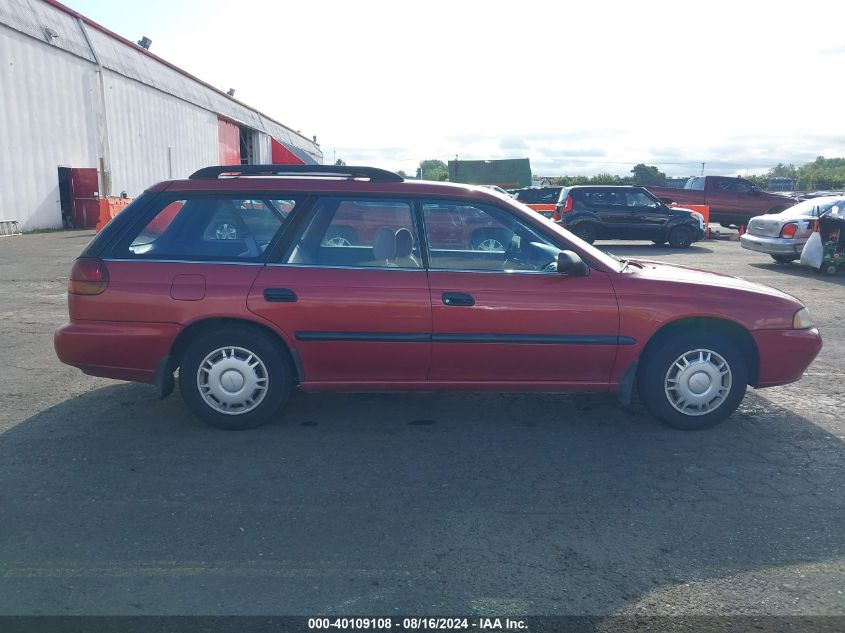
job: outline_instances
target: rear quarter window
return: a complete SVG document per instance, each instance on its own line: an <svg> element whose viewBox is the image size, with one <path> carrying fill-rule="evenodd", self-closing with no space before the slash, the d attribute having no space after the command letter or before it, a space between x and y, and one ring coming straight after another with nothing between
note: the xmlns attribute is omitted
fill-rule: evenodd
<svg viewBox="0 0 845 633"><path fill-rule="evenodd" d="M296 205L295 199L242 198L202 196L167 200L129 232L114 251L113 256L132 259L205 260L236 261L261 260L270 244L286 224L289 216Z"/></svg>

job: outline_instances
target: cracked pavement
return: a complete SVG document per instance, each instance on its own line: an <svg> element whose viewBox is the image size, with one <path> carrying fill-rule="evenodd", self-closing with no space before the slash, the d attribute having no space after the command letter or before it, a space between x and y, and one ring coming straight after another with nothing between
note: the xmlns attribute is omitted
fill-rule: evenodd
<svg viewBox="0 0 845 633"><path fill-rule="evenodd" d="M51 334L66 318L65 275L92 232L70 232L0 238L0 314L4 325L3 404L0 419L0 614L330 614L635 615L700 614L783 615L845 614L845 425L844 421L845 329L841 324L845 277L823 278L795 266L779 266L731 241L705 241L684 252L637 243L598 244L622 256L641 256L730 273L777 287L805 300L822 332L826 347L800 383L749 393L740 409L722 426L700 433L676 432L653 421L638 404L623 409L608 395L486 394L298 394L278 422L244 434L212 431L191 417L177 395L159 402L152 387L89 377L56 361Z"/></svg>

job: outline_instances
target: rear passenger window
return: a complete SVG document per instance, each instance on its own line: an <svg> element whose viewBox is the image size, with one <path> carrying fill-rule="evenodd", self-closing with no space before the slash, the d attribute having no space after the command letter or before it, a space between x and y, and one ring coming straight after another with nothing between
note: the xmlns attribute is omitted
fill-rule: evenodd
<svg viewBox="0 0 845 633"><path fill-rule="evenodd" d="M308 219L296 237L286 259L286 263L320 266L403 268L421 269L420 247L410 202L401 200L375 199L323 198L316 203Z"/></svg>
<svg viewBox="0 0 845 633"><path fill-rule="evenodd" d="M584 191L582 195L587 205L592 207L622 206L624 203L618 191L602 191Z"/></svg>
<svg viewBox="0 0 845 633"><path fill-rule="evenodd" d="M118 251L121 256L133 258L191 260L259 260L286 221L295 204L295 200L279 199L254 199L201 197L170 201L142 228L131 236Z"/></svg>

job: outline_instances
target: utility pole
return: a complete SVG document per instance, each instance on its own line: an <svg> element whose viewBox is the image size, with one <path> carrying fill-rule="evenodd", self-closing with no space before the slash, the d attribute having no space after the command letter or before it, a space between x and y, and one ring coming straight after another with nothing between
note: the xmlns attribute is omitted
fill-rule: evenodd
<svg viewBox="0 0 845 633"><path fill-rule="evenodd" d="M702 177L704 175L705 163L706 162L702 162L701 165L701 173Z"/></svg>

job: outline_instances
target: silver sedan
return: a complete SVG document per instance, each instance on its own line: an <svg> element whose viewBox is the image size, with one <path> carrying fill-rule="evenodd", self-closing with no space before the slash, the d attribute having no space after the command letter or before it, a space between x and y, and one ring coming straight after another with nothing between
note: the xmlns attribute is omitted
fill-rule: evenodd
<svg viewBox="0 0 845 633"><path fill-rule="evenodd" d="M754 217L748 223L746 233L740 238L741 246L746 249L769 254L778 262L785 263L799 259L804 245L814 229L817 218L828 214L845 215L845 196L825 196L804 201L780 213Z"/></svg>

